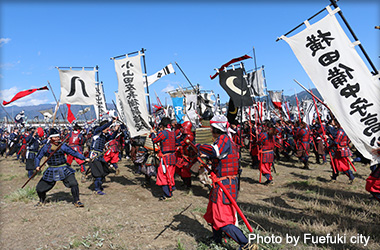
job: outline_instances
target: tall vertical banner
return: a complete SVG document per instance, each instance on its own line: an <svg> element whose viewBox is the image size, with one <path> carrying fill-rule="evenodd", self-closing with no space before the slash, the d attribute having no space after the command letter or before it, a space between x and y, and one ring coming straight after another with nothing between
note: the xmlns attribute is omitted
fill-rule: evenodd
<svg viewBox="0 0 380 250"><path fill-rule="evenodd" d="M252 88L253 91L254 92L250 94L253 96L265 96L264 87L264 81L263 72L263 68L259 69L259 70L248 73L246 79L249 88Z"/></svg>
<svg viewBox="0 0 380 250"><path fill-rule="evenodd" d="M95 70L90 71L82 69L83 70L62 70L58 68L59 72L60 79L61 85L61 89L60 102L63 104L90 105L96 105L96 89Z"/></svg>
<svg viewBox="0 0 380 250"><path fill-rule="evenodd" d="M186 106L186 115L185 120L188 122L189 118L193 125L194 124L198 125L198 122L196 121L199 121L197 111L198 96L195 94L189 94L187 95L186 96L185 102Z"/></svg>
<svg viewBox="0 0 380 250"><path fill-rule="evenodd" d="M97 119L99 119L99 115L101 116L107 113L107 111L105 97L103 89L103 84L101 83L100 82L96 88L96 103L94 106L94 108Z"/></svg>
<svg viewBox="0 0 380 250"><path fill-rule="evenodd" d="M282 102L282 91L268 91L268 92L273 104L276 108L281 110Z"/></svg>
<svg viewBox="0 0 380 250"><path fill-rule="evenodd" d="M114 59L116 73L118 80L118 92L120 100L124 108L124 114L132 137L142 135L149 132L151 128L148 121L148 113L146 101L146 96L144 88L144 83L141 65L141 54L133 57L128 57L118 60Z"/></svg>
<svg viewBox="0 0 380 250"><path fill-rule="evenodd" d="M306 29L291 37L280 37L287 42L290 46L303 67L341 125L356 148L368 159L372 159L374 164L380 162L380 158L375 155L371 152L377 145L380 140L380 119L379 115L380 101L380 83L379 76L372 76L372 75L355 49L357 42L352 43L346 35L335 16L339 8L332 10L329 6L326 7L329 13L326 17L311 25L305 20Z"/></svg>
<svg viewBox="0 0 380 250"><path fill-rule="evenodd" d="M119 115L121 116L119 117L121 121L123 121L126 125L127 123L127 121L125 115L125 109L122 101L121 100L118 92L115 92L116 102L116 108L118 112L118 116Z"/></svg>
<svg viewBox="0 0 380 250"><path fill-rule="evenodd" d="M173 97L172 100L173 104L174 114L178 124L182 124L183 122L183 115L184 117L183 108L183 101L184 97Z"/></svg>

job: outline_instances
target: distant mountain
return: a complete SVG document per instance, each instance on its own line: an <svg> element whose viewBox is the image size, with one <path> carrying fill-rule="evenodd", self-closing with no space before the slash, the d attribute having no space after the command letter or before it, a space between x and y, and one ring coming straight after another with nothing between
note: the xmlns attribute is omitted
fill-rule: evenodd
<svg viewBox="0 0 380 250"><path fill-rule="evenodd" d="M18 106L5 107L6 112L10 115L13 120L16 115L23 110L25 114L29 121L34 121L37 116L39 121L43 121L44 117L39 111L50 109L54 110L56 104L40 104L42 105L18 107ZM74 115L78 120L83 121L87 120L88 121L96 118L95 111L92 105L88 106L82 105L72 105L71 110ZM57 120L61 121L65 120L67 115L67 105L61 105L59 110L57 114ZM306 92L307 91L303 91L297 94L297 96L300 101L306 99L312 99L311 95ZM285 100L289 101L291 105L296 105L295 94L290 96L284 96ZM0 109L0 121L4 121L4 117L8 116L4 111L4 109ZM78 111L86 108L89 107L91 110L83 115L78 115ZM315 95L323 101L323 99L320 94L316 88L312 89L312 91ZM113 103L107 103L107 109L115 109ZM263 97L262 100L267 100L267 97Z"/></svg>
<svg viewBox="0 0 380 250"><path fill-rule="evenodd" d="M0 110L0 121L4 121L4 117L9 117L10 115L13 120L16 115L23 110L25 115L29 121L34 121L37 117L39 121L43 121L44 117L39 111L52 109L54 111L56 104L41 104L34 106L27 106L21 107L17 106L5 107L5 109L8 115L4 112L4 108ZM88 121L96 118L94 107L91 105L71 105L71 110L74 115L78 120L83 121L87 120ZM60 121L65 120L67 115L67 105L60 105L56 118ZM83 115L78 115L79 110L82 110L89 107L91 111L89 111ZM113 104L107 103L107 109L115 109Z"/></svg>

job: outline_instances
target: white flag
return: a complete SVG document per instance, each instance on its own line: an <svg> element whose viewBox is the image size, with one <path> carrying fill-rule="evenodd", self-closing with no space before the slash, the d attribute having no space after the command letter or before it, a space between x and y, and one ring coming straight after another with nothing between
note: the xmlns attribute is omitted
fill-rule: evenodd
<svg viewBox="0 0 380 250"><path fill-rule="evenodd" d="M104 93L103 88L103 84L101 83L100 82L96 88L96 103L94 106L94 108L97 119L99 119L99 115L102 116L108 112L106 106L105 96Z"/></svg>
<svg viewBox="0 0 380 250"><path fill-rule="evenodd" d="M303 100L303 105L304 115L302 121L306 123L308 125L312 125L312 122L316 113L314 102L311 100L305 100L304 102Z"/></svg>
<svg viewBox="0 0 380 250"><path fill-rule="evenodd" d="M163 68L163 69L152 75L147 77L148 81L148 86L149 86L164 76L173 73L175 73L175 71L171 63L170 64Z"/></svg>
<svg viewBox="0 0 380 250"><path fill-rule="evenodd" d="M116 110L118 111L118 115L120 115L120 117L119 117L121 121L123 121L126 125L127 123L127 121L125 115L124 116L125 112L123 103L120 99L119 93L115 92L116 102Z"/></svg>
<svg viewBox="0 0 380 250"><path fill-rule="evenodd" d="M252 88L253 92L251 96L265 96L264 89L264 85L263 68L262 68L258 70L247 74L246 80L249 87L250 86Z"/></svg>
<svg viewBox="0 0 380 250"><path fill-rule="evenodd" d="M141 65L141 55L139 55L118 60L114 60L118 81L118 91L120 99L124 109L124 113L128 127L132 137L138 136L150 132L150 126L148 122L148 113L146 101L146 96L144 88L144 83Z"/></svg>
<svg viewBox="0 0 380 250"><path fill-rule="evenodd" d="M83 70L64 70L58 69L59 71L61 86L61 93L60 100L62 104L90 105L94 105L96 102L96 91L95 70L90 71L82 69Z"/></svg>
<svg viewBox="0 0 380 250"><path fill-rule="evenodd" d="M341 125L356 148L362 153L365 158L372 159L374 164L380 162L380 158L370 152L377 147L377 143L380 139L380 117L379 113L380 103L380 85L379 76L373 77L363 61L358 54L355 47L358 43L352 43L343 30L335 16L338 9L332 10L328 5L327 8L329 14L321 20L311 25L305 20L307 28L292 37L281 36L290 46L303 67Z"/></svg>

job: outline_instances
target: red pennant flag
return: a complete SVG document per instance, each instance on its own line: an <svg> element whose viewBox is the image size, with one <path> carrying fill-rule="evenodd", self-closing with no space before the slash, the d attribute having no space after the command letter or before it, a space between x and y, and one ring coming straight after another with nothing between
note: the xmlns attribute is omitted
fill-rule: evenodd
<svg viewBox="0 0 380 250"><path fill-rule="evenodd" d="M71 123L75 120L77 119L75 117L71 110L71 104L67 104L68 111L67 115L67 119L69 122L70 123Z"/></svg>
<svg viewBox="0 0 380 250"><path fill-rule="evenodd" d="M220 67L219 70L220 71L224 70L224 68L228 67L230 64L235 63L246 59L253 58L247 55L245 55L237 58L235 58L233 59L228 62ZM219 75L219 72L216 73L212 76L210 76L211 80L212 80L217 76Z"/></svg>
<svg viewBox="0 0 380 250"><path fill-rule="evenodd" d="M48 90L48 88L49 87L45 86L41 88L40 88L25 90L18 93L12 98L10 102L3 101L3 104L4 106L9 104L10 103L11 103L21 98L31 94L35 92L35 91L42 90Z"/></svg>

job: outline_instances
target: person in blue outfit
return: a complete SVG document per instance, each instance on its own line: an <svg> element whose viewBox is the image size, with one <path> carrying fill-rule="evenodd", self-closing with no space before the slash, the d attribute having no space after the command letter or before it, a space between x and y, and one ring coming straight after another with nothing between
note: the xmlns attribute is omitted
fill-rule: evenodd
<svg viewBox="0 0 380 250"><path fill-rule="evenodd" d="M60 139L60 135L56 129L52 128L50 131L49 140L40 150L37 155L35 159L35 164L37 172L41 171L40 160L45 156L47 157L52 156L47 160L48 167L41 178L36 187L36 190L39 198L39 202L35 205L38 206L45 205L46 193L53 188L57 181L62 181L67 188L71 188L71 192L73 197L73 202L76 207L83 207L84 205L79 198L79 190L78 183L75 177L75 170L70 167L67 163L65 155L72 155L75 157L88 162L91 159L83 157L83 155L69 147L67 144L63 143L61 147L58 149L59 145L61 144Z"/></svg>
<svg viewBox="0 0 380 250"><path fill-rule="evenodd" d="M94 178L94 193L100 195L106 195L103 191L103 187L102 185L106 176L110 173L110 170L107 163L104 159L103 155L104 155L105 146L108 141L114 139L117 133L109 134L109 128L113 122L117 121L116 116L112 121L104 120L99 125L94 131L92 140L90 148L90 158L94 160L88 165L90 165L92 177Z"/></svg>

